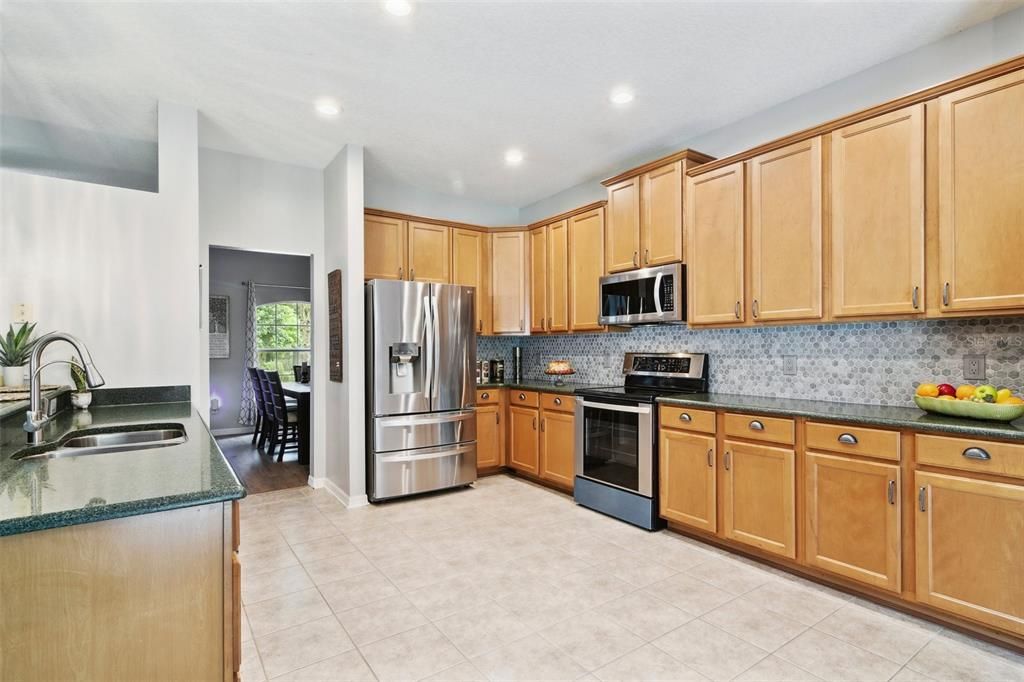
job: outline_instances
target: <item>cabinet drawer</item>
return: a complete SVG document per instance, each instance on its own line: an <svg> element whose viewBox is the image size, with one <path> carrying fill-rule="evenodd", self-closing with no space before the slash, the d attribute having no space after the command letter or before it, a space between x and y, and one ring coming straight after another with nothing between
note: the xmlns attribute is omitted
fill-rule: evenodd
<svg viewBox="0 0 1024 682"><path fill-rule="evenodd" d="M714 434L716 430L715 415L714 411L694 409L687 407L679 407L663 405L659 409L660 421L660 426L667 428L690 430Z"/></svg>
<svg viewBox="0 0 1024 682"><path fill-rule="evenodd" d="M570 395L543 393L539 395L541 405L545 410L549 410L565 412L574 412L575 408L575 397Z"/></svg>
<svg viewBox="0 0 1024 682"><path fill-rule="evenodd" d="M749 414L725 413L725 431L727 436L792 445L794 444L794 421L790 419L770 417Z"/></svg>
<svg viewBox="0 0 1024 682"><path fill-rule="evenodd" d="M534 391L526 391L515 389L510 389L510 403L514 405L519 405L535 407L539 405L538 393Z"/></svg>
<svg viewBox="0 0 1024 682"><path fill-rule="evenodd" d="M808 449L832 451L842 453L856 454L898 461L900 460L900 437L899 432L859 427L813 422L807 422L806 427L806 440Z"/></svg>
<svg viewBox="0 0 1024 682"><path fill-rule="evenodd" d="M500 388L490 388L488 389L477 389L476 394L476 402L478 405L489 404L497 404L500 400Z"/></svg>
<svg viewBox="0 0 1024 682"><path fill-rule="evenodd" d="M969 439L918 434L916 438L916 461L921 464L1020 478L1024 478L1024 445L1018 445Z"/></svg>

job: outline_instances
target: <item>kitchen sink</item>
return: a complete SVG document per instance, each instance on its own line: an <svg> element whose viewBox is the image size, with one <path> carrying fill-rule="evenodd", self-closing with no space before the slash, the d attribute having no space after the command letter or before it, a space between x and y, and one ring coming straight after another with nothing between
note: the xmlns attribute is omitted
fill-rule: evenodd
<svg viewBox="0 0 1024 682"><path fill-rule="evenodd" d="M182 425L164 425L148 426L129 428L123 430L98 433L90 433L74 436L58 444L56 448L14 457L18 459L56 458L139 450L166 447L187 442L187 435Z"/></svg>

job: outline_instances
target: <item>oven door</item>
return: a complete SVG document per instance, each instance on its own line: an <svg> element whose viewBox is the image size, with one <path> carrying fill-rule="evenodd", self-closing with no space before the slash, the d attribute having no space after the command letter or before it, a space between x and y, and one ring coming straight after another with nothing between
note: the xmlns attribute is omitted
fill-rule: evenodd
<svg viewBox="0 0 1024 682"><path fill-rule="evenodd" d="M575 474L587 479L649 497L653 497L653 405L615 402L578 396L576 400L575 439Z"/></svg>

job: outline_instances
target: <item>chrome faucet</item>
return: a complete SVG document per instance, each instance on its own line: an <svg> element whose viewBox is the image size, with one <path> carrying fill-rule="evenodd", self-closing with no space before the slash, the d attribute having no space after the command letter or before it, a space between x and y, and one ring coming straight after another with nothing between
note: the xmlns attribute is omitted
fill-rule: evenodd
<svg viewBox="0 0 1024 682"><path fill-rule="evenodd" d="M42 404L40 371L46 366L62 363L71 364L70 361L59 360L40 365L42 353L49 344L55 341L65 341L73 347L78 355L85 372L87 387L94 388L105 385L104 379L93 364L91 355L85 345L77 338L69 334L61 332L52 332L37 339L33 346L30 358L30 409L26 414L24 429L27 433L28 444L37 445L43 442L43 428L51 418Z"/></svg>

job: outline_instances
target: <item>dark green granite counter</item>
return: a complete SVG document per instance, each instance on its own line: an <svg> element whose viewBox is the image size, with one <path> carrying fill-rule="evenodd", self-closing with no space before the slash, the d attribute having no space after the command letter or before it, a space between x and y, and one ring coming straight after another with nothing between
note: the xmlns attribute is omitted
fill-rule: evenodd
<svg viewBox="0 0 1024 682"><path fill-rule="evenodd" d="M558 386L549 381L526 380L521 382L486 383L476 384L477 389L495 389L506 388L520 390L525 390L550 393L569 394L573 394L577 389L594 387L597 384L573 383L566 382L563 386Z"/></svg>
<svg viewBox="0 0 1024 682"><path fill-rule="evenodd" d="M44 437L47 442L59 441L78 434L113 430L126 425L174 423L184 425L188 440L181 444L151 449L47 459L43 458L16 460L11 458L27 449L20 420L13 416L0 422L0 536L238 499L245 496L245 491L227 462L202 419L189 402L99 406L84 410L64 410L46 426Z"/></svg>
<svg viewBox="0 0 1024 682"><path fill-rule="evenodd" d="M962 419L930 414L913 407L881 406L839 403L820 401L711 393L701 394L682 394L657 399L660 403L689 406L694 408L717 409L778 416L803 417L823 420L920 431L948 433L966 436L1007 440L1024 441L1024 419L1008 423Z"/></svg>

